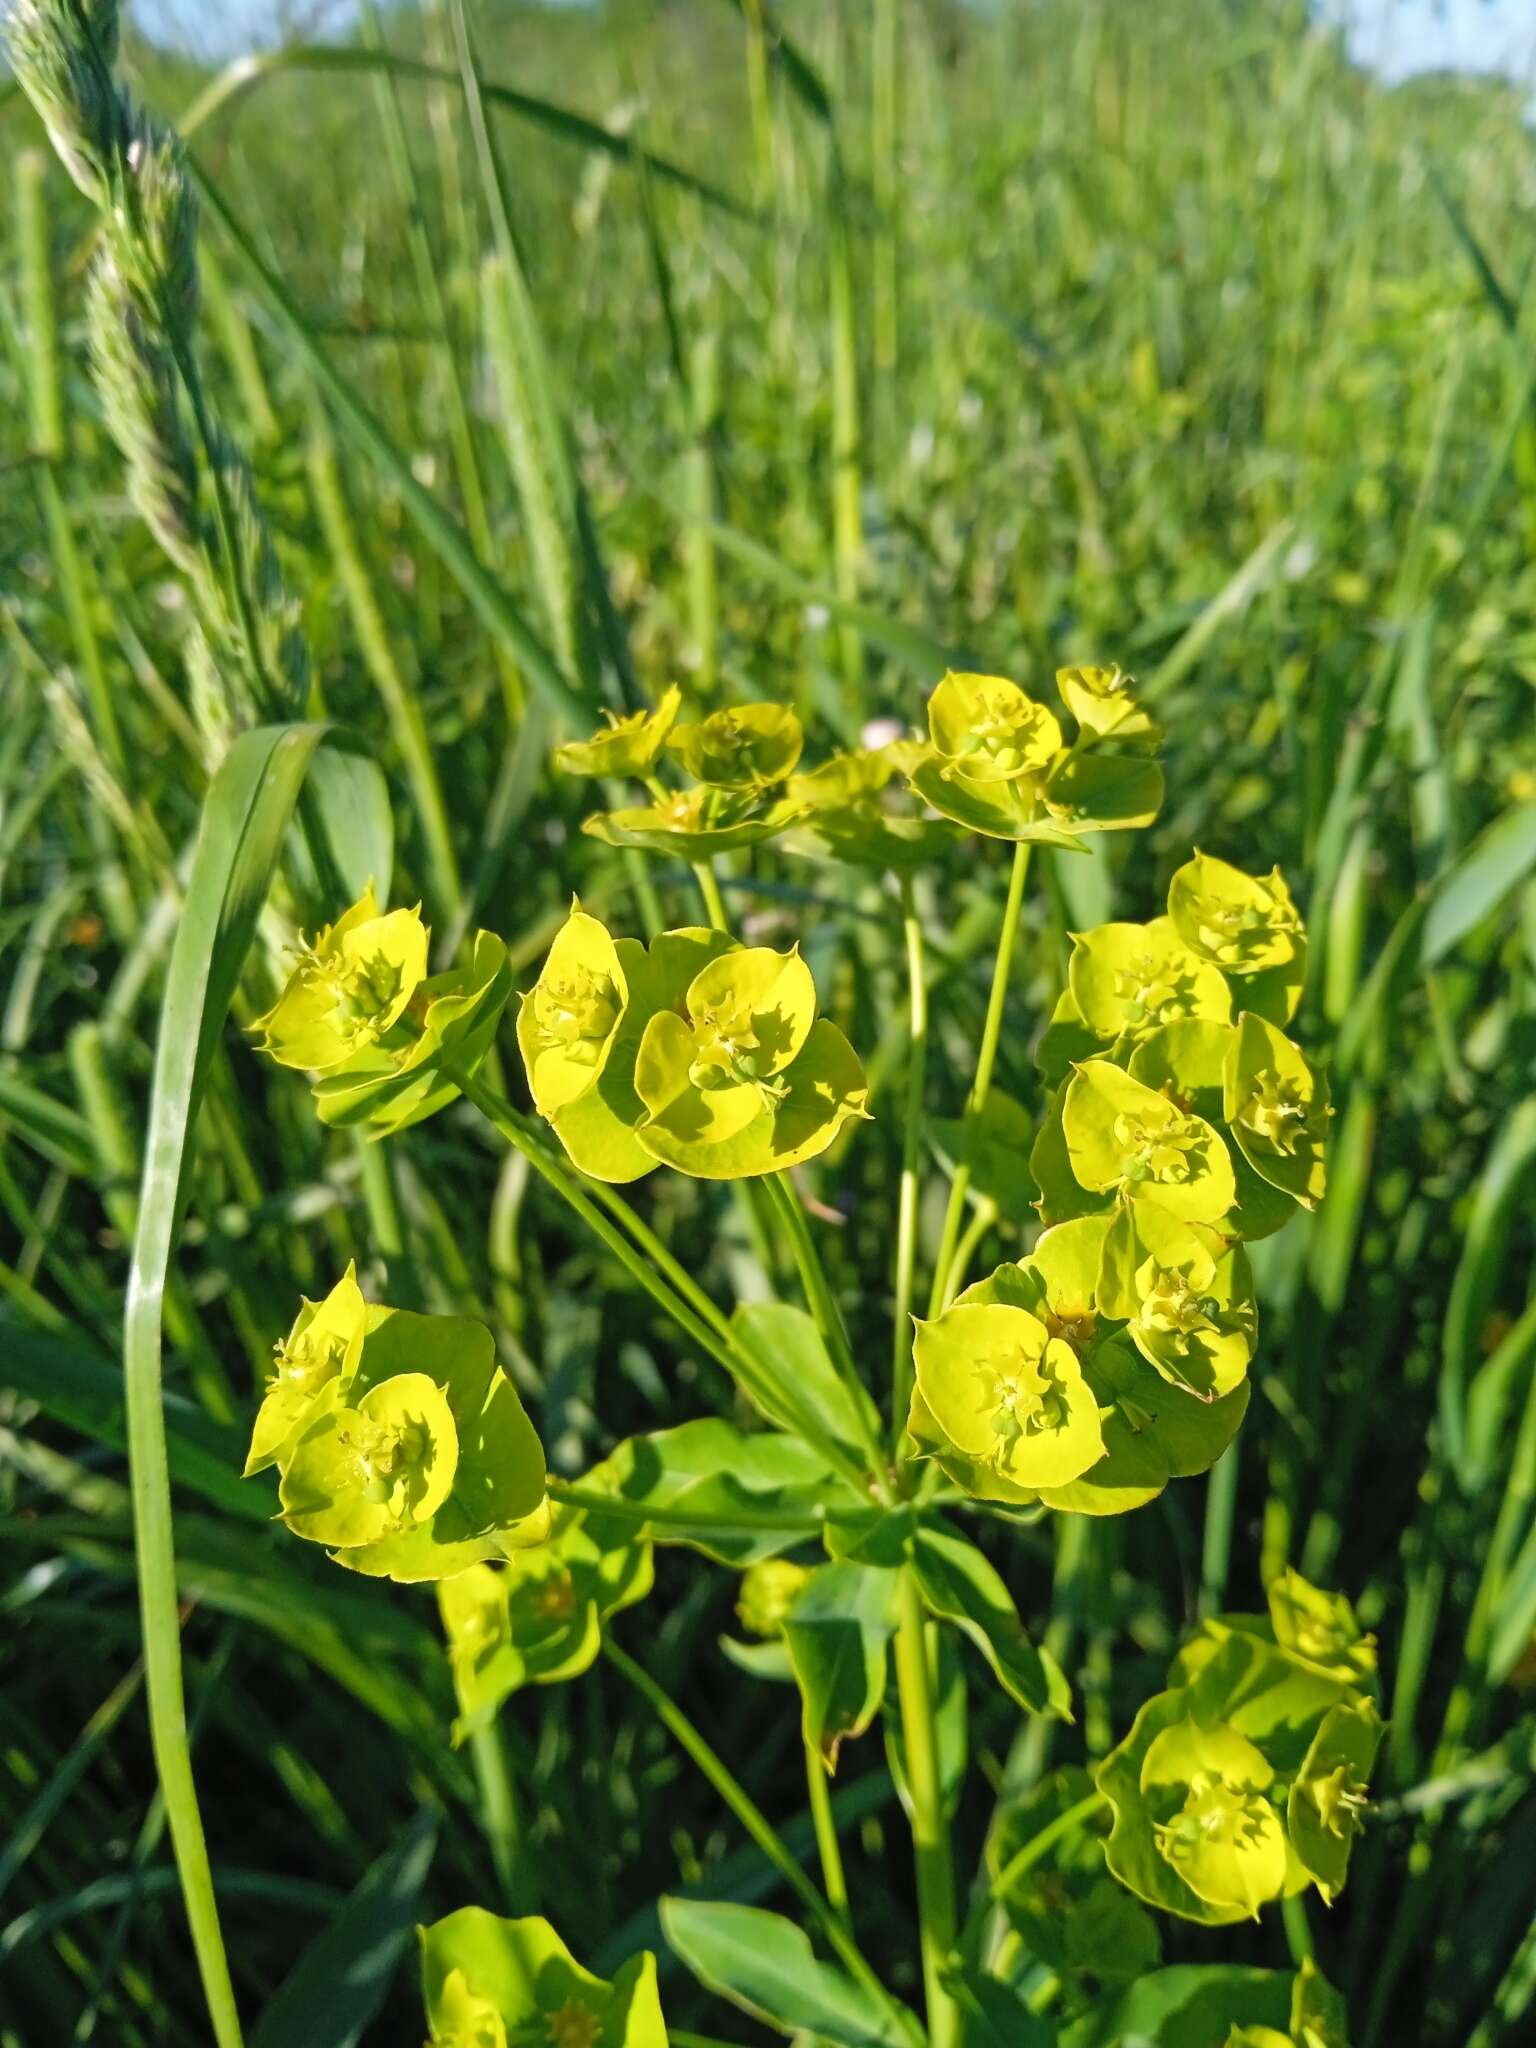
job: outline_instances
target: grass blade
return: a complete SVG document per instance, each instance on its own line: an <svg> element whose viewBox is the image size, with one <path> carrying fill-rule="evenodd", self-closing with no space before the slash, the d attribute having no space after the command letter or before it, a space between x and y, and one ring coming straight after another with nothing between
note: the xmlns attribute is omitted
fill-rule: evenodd
<svg viewBox="0 0 1536 2048"><path fill-rule="evenodd" d="M124 1374L133 1511L151 1734L191 1931L218 2048L241 2048L241 2027L223 1944L188 1746L166 1430L162 1398L162 1316L181 1200L188 1137L204 1076L227 1011L281 845L323 727L261 727L237 739L210 788L169 969L157 1043L138 1222L130 1266L125 1317Z"/></svg>

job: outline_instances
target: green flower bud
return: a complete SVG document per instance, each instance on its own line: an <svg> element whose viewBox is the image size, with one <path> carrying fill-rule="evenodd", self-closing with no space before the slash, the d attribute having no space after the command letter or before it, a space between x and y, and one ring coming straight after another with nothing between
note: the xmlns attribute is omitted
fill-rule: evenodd
<svg viewBox="0 0 1536 2048"><path fill-rule="evenodd" d="M571 914L554 941L534 989L523 999L516 1030L535 1106L547 1119L578 1099L595 1084L612 1049L628 997L628 986L615 943L603 925L573 902Z"/></svg>
<svg viewBox="0 0 1536 2048"><path fill-rule="evenodd" d="M398 1023L426 976L428 935L417 908L381 914L371 883L359 900L334 925L321 930L313 941L300 946L298 965L274 1006L250 1028L263 1034L260 1048L283 1065L328 1074L378 1045Z"/></svg>
<svg viewBox="0 0 1536 2048"><path fill-rule="evenodd" d="M1282 1894L1287 1872L1286 1834L1277 1810L1267 1794L1276 1774L1260 1749L1231 1726L1204 1727L1187 1719L1161 1730L1149 1747L1141 1767L1141 1789L1154 1813L1153 1836L1159 1853L1195 1895L1218 1909L1257 1918L1259 1905Z"/></svg>
<svg viewBox="0 0 1536 2048"><path fill-rule="evenodd" d="M1028 1310L1001 1304L957 1304L933 1322L916 1323L914 1354L917 1387L929 1414L955 1450L1022 1489L1062 1486L1086 1472L1105 1452L1099 1409L1074 1350Z"/></svg>
<svg viewBox="0 0 1536 2048"><path fill-rule="evenodd" d="M800 1592L812 1575L809 1568L781 1559L768 1559L753 1565L743 1574L736 1612L743 1626L753 1634L766 1638L782 1637L784 1621Z"/></svg>
<svg viewBox="0 0 1536 2048"><path fill-rule="evenodd" d="M311 1417L322 1394L334 1384L344 1389L358 1369L364 1342L367 1308L355 1276L355 1265L350 1263L344 1275L321 1304L305 1300L289 1334L275 1346L273 1370L254 1425L244 1475L248 1477L283 1459Z"/></svg>
<svg viewBox="0 0 1536 2048"><path fill-rule="evenodd" d="M1223 1068L1224 1113L1238 1147L1257 1174L1309 1208L1316 1208L1326 1188L1325 1143L1331 1111L1326 1078L1282 1032L1258 1015L1242 1014Z"/></svg>
<svg viewBox="0 0 1536 2048"><path fill-rule="evenodd" d="M1078 1063L1066 1090L1062 1112L1062 1130L1072 1170L1081 1186L1094 1192L1121 1188L1130 1198L1156 1204L1188 1222L1216 1223L1232 1206L1236 1191L1230 1159L1218 1133L1203 1119L1180 1110L1165 1096L1139 1082L1104 1058Z"/></svg>
<svg viewBox="0 0 1536 2048"><path fill-rule="evenodd" d="M1075 937L1069 968L1069 991L1085 1024L1102 1040L1144 1039L1163 1026L1183 1019L1206 1019L1225 1024L1230 1018L1231 1000L1226 981L1218 969L1202 959L1185 944L1170 919L1160 918L1146 925L1110 923Z"/></svg>
<svg viewBox="0 0 1536 2048"><path fill-rule="evenodd" d="M1111 666L1078 666L1058 668L1055 679L1065 705L1084 733L1127 741L1157 741L1161 732L1153 718L1136 703L1134 680L1116 664Z"/></svg>
<svg viewBox="0 0 1536 2048"><path fill-rule="evenodd" d="M714 788L758 794L785 780L794 770L803 748L803 730L793 711L771 703L756 703L719 710L699 722L680 726L672 733L668 745L695 779Z"/></svg>
<svg viewBox="0 0 1536 2048"><path fill-rule="evenodd" d="M681 704L681 691L673 684L664 691L654 711L638 711L619 718L610 714L610 725L587 741L562 744L553 751L554 766L566 773L596 778L633 778L643 780L651 775L666 745Z"/></svg>

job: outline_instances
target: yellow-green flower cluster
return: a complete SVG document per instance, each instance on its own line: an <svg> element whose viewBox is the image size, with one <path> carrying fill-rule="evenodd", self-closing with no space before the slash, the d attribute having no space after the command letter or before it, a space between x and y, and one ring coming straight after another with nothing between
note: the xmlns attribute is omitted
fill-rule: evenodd
<svg viewBox="0 0 1536 2048"><path fill-rule="evenodd" d="M1330 1904L1344 1883L1382 1730L1374 1693L1374 1643L1361 1633L1350 1605L1287 1571L1269 1587L1268 1617L1224 1617L1206 1622L1175 1660L1169 1689L1146 1702L1125 1739L1101 1764L1096 1779L1115 1816L1105 1855L1112 1873L1141 1899L1187 1918L1215 1925L1256 1916L1262 1904L1315 1886Z"/></svg>
<svg viewBox="0 0 1536 2048"><path fill-rule="evenodd" d="M438 1595L459 1711L454 1740L461 1741L492 1719L503 1702L524 1685L553 1683L579 1675L591 1665L600 1647L602 1624L612 1615L646 1597L653 1583L652 1547L633 1524L558 1505L552 1512L548 1541L510 1556L502 1565L476 1564L441 1583Z"/></svg>
<svg viewBox="0 0 1536 2048"><path fill-rule="evenodd" d="M946 673L928 700L926 741L903 739L869 751L837 754L810 770L797 772L804 736L793 711L762 701L720 709L695 722L677 723L680 694L670 687L654 711L630 714L587 741L557 749L556 764L571 773L635 778L645 784L651 803L611 810L586 819L584 830L608 843L671 852L695 861L784 835L789 851L897 872L919 865L962 831L1079 848L1083 834L1150 824L1162 800L1162 773L1150 755L1160 731L1137 697L1133 680L1118 667L1072 667L1057 671L1058 692L1078 731L1069 741L1056 714L1007 678L961 672ZM663 783L660 770L668 760L690 779L681 789Z"/></svg>
<svg viewBox="0 0 1536 2048"><path fill-rule="evenodd" d="M570 774L638 779L652 797L648 805L624 806L587 818L583 830L609 844L669 852L695 861L751 845L778 834L802 815L802 808L783 789L798 764L804 741L799 719L788 709L765 701L720 709L697 721L677 723L681 692L670 686L654 711L632 713L589 740L556 749L555 764ZM669 788L660 780L660 767L667 756L692 779L685 788Z"/></svg>
<svg viewBox="0 0 1536 2048"><path fill-rule="evenodd" d="M418 908L381 912L372 885L338 920L299 946L296 964L274 1006L254 1024L262 1049L281 1064L312 1073L319 1116L331 1125L367 1124L382 1134L416 1123L451 1101L459 1090L448 1072L471 1074L489 1046L512 985L505 945L489 931L477 932L468 966L435 976L427 975L429 935Z"/></svg>
<svg viewBox="0 0 1536 2048"><path fill-rule="evenodd" d="M614 937L576 903L519 1012L518 1037L533 1100L579 1168L603 1180L628 1182L663 1162L697 1178L731 1179L767 1174L824 1152L848 1119L864 1115L867 1086L857 1058L838 1028L818 1016L815 984L799 952L745 946L716 931L689 927L659 935L649 946Z"/></svg>
<svg viewBox="0 0 1536 2048"><path fill-rule="evenodd" d="M509 1920L470 1906L421 1929L423 1992L431 2031L427 2048L668 2048L658 1991L655 1960L649 1952L632 1956L609 1982L580 1966L548 1921L537 1916Z"/></svg>
<svg viewBox="0 0 1536 2048"><path fill-rule="evenodd" d="M498 1367L490 1331L463 1317L422 1315L365 1302L351 1266L322 1303L304 1302L288 1336L277 1347L272 1375L256 1418L246 1468L247 1476L277 1466L282 1520L296 1535L328 1545L336 1561L362 1573L405 1581L437 1580L544 1540L550 1525L542 1449L515 1390Z"/></svg>
<svg viewBox="0 0 1536 2048"><path fill-rule="evenodd" d="M928 699L928 745L915 749L906 769L911 787L932 809L965 829L1001 839L1079 846L1082 834L1148 825L1161 807L1162 773L1146 751L1158 742L1158 728L1136 699L1133 681L1117 668L1063 668L1057 675L1058 690L1079 731L1069 744L1054 713L1007 677L949 672Z"/></svg>
<svg viewBox="0 0 1536 2048"><path fill-rule="evenodd" d="M1203 1472L1225 1448L1245 1409L1258 1325L1245 1241L1275 1231L1298 1204L1313 1206L1323 1194L1327 1084L1264 1009L1288 1020L1300 990L1305 938L1280 876L1261 881L1199 854L1173 878L1169 915L1147 925L1109 924L1074 939L1067 988L1042 1052L1062 1075L1030 1155L1046 1231L1025 1261L999 1269L916 1334L912 1437L958 1484L981 1497L1093 1513L1119 1512L1150 1499L1169 1478Z"/></svg>

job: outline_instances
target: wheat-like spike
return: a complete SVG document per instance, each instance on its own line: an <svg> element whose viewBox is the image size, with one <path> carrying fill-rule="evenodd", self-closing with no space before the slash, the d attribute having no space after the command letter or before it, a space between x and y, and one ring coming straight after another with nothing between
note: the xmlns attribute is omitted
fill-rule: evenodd
<svg viewBox="0 0 1536 2048"><path fill-rule="evenodd" d="M120 28L117 0L17 0L4 33L12 65L69 173L102 214L102 243L89 280L87 309L93 366L109 429L128 466L130 498L171 560L193 583L207 643L193 658L194 670L215 664L236 725L296 710L307 686L307 662L296 629L297 608L286 590L246 461L214 418L201 390L192 346L198 306L197 207L179 138L137 108L112 78ZM199 504L199 472L209 480L216 519ZM195 687L193 702L207 704L206 688Z"/></svg>

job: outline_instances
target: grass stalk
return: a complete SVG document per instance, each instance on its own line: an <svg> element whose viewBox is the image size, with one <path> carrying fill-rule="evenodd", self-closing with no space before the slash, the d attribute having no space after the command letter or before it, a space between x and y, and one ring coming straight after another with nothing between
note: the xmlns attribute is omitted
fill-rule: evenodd
<svg viewBox="0 0 1536 2048"><path fill-rule="evenodd" d="M905 1758L912 1810L911 1823L916 1872L923 1980L931 2048L959 2048L964 2038L964 2016L945 1982L957 1933L956 1894L953 1860L940 1776L932 1680L921 1597L911 1568L902 1567L898 1595L898 1622L894 1650Z"/></svg>

